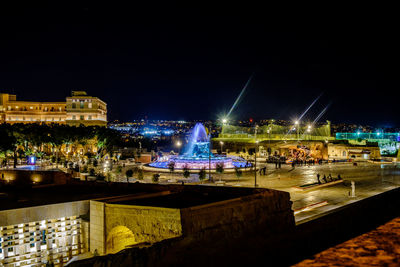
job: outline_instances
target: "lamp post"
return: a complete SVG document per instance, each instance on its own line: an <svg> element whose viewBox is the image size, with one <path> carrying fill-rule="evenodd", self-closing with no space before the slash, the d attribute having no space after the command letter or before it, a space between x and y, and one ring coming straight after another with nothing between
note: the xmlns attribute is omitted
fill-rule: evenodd
<svg viewBox="0 0 400 267"><path fill-rule="evenodd" d="M208 169L209 173L209 179L210 183L212 181L211 172L211 127L210 125L209 132L209 149L208 147L209 151L209 171Z"/></svg>
<svg viewBox="0 0 400 267"><path fill-rule="evenodd" d="M295 121L295 123L297 131L297 141L299 141L299 121Z"/></svg>
<svg viewBox="0 0 400 267"><path fill-rule="evenodd" d="M221 151L221 155L223 152L223 146L224 142L222 141L220 141Z"/></svg>
<svg viewBox="0 0 400 267"><path fill-rule="evenodd" d="M307 130L309 136L309 140L311 140L311 134L312 126L310 125L308 125Z"/></svg>
<svg viewBox="0 0 400 267"><path fill-rule="evenodd" d="M255 187L257 187L257 146L258 148L257 133L258 125L255 125L255 154L254 158L255 160L254 164L255 168L254 175L255 173Z"/></svg>

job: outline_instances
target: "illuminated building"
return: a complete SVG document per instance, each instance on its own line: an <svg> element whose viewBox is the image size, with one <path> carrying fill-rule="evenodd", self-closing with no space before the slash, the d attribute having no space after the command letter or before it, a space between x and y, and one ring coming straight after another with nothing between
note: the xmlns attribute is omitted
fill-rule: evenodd
<svg viewBox="0 0 400 267"><path fill-rule="evenodd" d="M86 92L82 91L73 91L71 97L66 97L66 120L68 125L77 126L81 124L88 126L97 126L95 125L106 126L107 124L107 107L106 103L101 100L97 97L87 96Z"/></svg>
<svg viewBox="0 0 400 267"><path fill-rule="evenodd" d="M73 126L77 126L81 125L90 126L94 125L99 126L106 126L107 122L107 108L106 103L96 97L87 96L86 92L80 91L73 91L71 97L67 97L65 102L43 102L21 101L17 101L16 95L8 94L0 94L0 123L4 122L9 124L22 123L50 123L65 124Z"/></svg>
<svg viewBox="0 0 400 267"><path fill-rule="evenodd" d="M358 131L354 133L336 133L336 140L348 140L352 144L356 144L377 143L379 146L381 155L389 155L391 156L396 154L400 147L400 133L393 133L373 132L367 133Z"/></svg>

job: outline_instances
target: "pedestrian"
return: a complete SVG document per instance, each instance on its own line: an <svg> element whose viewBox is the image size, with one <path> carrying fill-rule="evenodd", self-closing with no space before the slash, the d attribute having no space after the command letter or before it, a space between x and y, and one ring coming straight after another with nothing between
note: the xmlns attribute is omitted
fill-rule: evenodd
<svg viewBox="0 0 400 267"><path fill-rule="evenodd" d="M263 174L265 177L266 173L266 167L264 167L263 170Z"/></svg>
<svg viewBox="0 0 400 267"><path fill-rule="evenodd" d="M320 178L320 174L318 172L317 175L318 184L321 184Z"/></svg>
<svg viewBox="0 0 400 267"><path fill-rule="evenodd" d="M281 167L281 160L279 158L278 166L279 164L279 170Z"/></svg>
<svg viewBox="0 0 400 267"><path fill-rule="evenodd" d="M332 175L329 173L328 178L329 179L332 181L333 181Z"/></svg>
<svg viewBox="0 0 400 267"><path fill-rule="evenodd" d="M341 180L342 179L339 173L338 178L338 180Z"/></svg>
<svg viewBox="0 0 400 267"><path fill-rule="evenodd" d="M274 163L275 161L275 169L279 168L278 167L278 162L275 158Z"/></svg>
<svg viewBox="0 0 400 267"><path fill-rule="evenodd" d="M323 179L325 183L327 183L327 179L325 174L324 173Z"/></svg>

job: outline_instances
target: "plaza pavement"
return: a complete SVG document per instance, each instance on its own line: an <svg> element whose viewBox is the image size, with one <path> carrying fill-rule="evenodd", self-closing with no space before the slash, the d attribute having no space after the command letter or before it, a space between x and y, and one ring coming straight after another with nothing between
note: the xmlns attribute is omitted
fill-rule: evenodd
<svg viewBox="0 0 400 267"><path fill-rule="evenodd" d="M268 188L285 191L290 193L293 204L292 208L296 211L295 216L297 224L318 217L325 213L353 202L390 190L400 186L400 164L385 164L365 162L358 162L356 167L351 163L325 163L321 165L303 166L297 166L293 168L289 165L282 165L282 169L275 169L275 164L258 164L258 167L267 167L266 175L260 176L257 172L257 183L259 187ZM244 172L242 177L238 179L234 173L212 174L215 181L223 180L227 186L254 187L254 172ZM327 177L330 173L335 179L339 173L344 181L343 183L308 191L305 192L293 187L305 184L317 182L317 172L321 175L321 182L324 173ZM190 180L184 179L181 173L162 173L160 183L168 183L167 181L171 179L179 182L183 180L187 184L191 184ZM128 166L123 169L121 174L113 181L120 182L125 182L127 181L123 174L132 166ZM350 197L351 187L351 181L355 181L356 191L356 198ZM147 182L151 183L152 172L144 172L145 177L142 182ZM317 203L323 203L307 210L301 209ZM192 174L190 178L192 181L197 179L198 174ZM215 183L204 182L203 185L215 186ZM134 182L137 180L131 177L129 182Z"/></svg>

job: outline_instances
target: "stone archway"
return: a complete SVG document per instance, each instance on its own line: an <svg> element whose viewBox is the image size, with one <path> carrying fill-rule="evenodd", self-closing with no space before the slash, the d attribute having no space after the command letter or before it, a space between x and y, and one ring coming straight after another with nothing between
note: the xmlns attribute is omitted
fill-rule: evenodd
<svg viewBox="0 0 400 267"><path fill-rule="evenodd" d="M131 230L124 226L117 226L112 229L111 230L107 236L106 247L106 252L107 254L112 253L116 253L124 249L128 246L139 243L135 241L135 239L134 235Z"/></svg>

